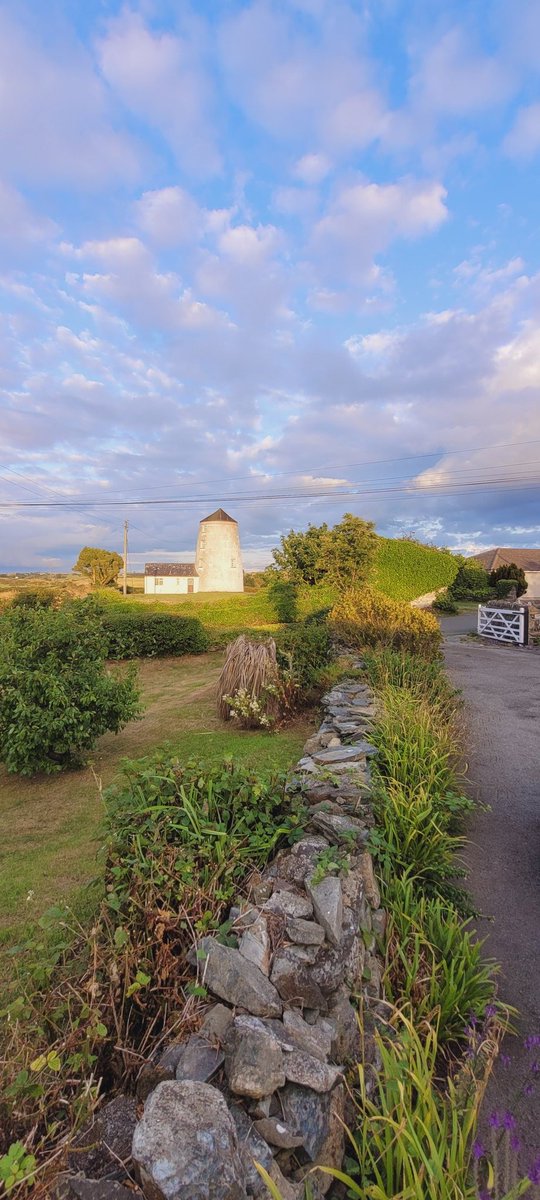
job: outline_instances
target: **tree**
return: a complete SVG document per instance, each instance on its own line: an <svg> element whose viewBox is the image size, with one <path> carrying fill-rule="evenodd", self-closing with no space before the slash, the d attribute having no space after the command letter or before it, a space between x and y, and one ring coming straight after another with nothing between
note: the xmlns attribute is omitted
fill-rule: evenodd
<svg viewBox="0 0 540 1200"><path fill-rule="evenodd" d="M374 531L374 524L347 512L341 521L325 533L322 539L320 565L324 568L327 581L342 589L357 588L365 582L373 566L377 545L377 536Z"/></svg>
<svg viewBox="0 0 540 1200"><path fill-rule="evenodd" d="M119 570L123 565L123 558L116 552L98 548L86 547L81 550L73 570L82 573L91 579L93 586L107 587L116 580Z"/></svg>
<svg viewBox="0 0 540 1200"><path fill-rule="evenodd" d="M278 621L287 624L296 622L298 616L297 593L297 585L291 581L281 578L276 573L276 577L271 583L269 589L269 595L274 607Z"/></svg>
<svg viewBox="0 0 540 1200"><path fill-rule="evenodd" d="M483 600L489 596L490 580L488 573L481 563L475 559L458 556L459 566L455 577L448 589L450 595L453 599L470 600Z"/></svg>
<svg viewBox="0 0 540 1200"><path fill-rule="evenodd" d="M273 550L273 556L278 568L293 582L311 585L318 583L323 579L326 573L323 552L323 540L328 531L328 527L325 523L320 526L309 525L307 530L299 532L292 530L288 534L281 537L281 547Z"/></svg>
<svg viewBox="0 0 540 1200"><path fill-rule="evenodd" d="M84 600L69 602L57 611L44 607L24 608L9 607L0 618L0 758L10 772L31 775L39 771L50 773L81 764L85 754L105 731L116 732L139 712L138 696L133 668L118 675L106 668L108 640L99 609L90 597Z"/></svg>

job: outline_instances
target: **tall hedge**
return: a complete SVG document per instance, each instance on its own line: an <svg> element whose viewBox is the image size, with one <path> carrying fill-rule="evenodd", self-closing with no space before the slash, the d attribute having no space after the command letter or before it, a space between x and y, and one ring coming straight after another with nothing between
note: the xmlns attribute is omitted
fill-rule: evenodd
<svg viewBox="0 0 540 1200"><path fill-rule="evenodd" d="M108 656L112 659L129 659L143 657L176 656L203 653L208 649L209 639L205 629L197 618L145 612L108 610L103 619L103 623L108 641Z"/></svg>
<svg viewBox="0 0 540 1200"><path fill-rule="evenodd" d="M426 546L406 539L379 538L372 581L373 586L390 598L396 600L408 601L428 593L450 585L456 576L461 560L446 550Z"/></svg>

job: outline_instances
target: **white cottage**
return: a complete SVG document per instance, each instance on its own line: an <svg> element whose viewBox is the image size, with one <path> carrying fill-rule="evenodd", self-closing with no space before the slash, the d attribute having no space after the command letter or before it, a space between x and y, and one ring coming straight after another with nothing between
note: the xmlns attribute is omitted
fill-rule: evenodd
<svg viewBox="0 0 540 1200"><path fill-rule="evenodd" d="M193 563L145 563L144 590L145 594L157 595L170 594L192 594L199 591L200 582L197 570Z"/></svg>

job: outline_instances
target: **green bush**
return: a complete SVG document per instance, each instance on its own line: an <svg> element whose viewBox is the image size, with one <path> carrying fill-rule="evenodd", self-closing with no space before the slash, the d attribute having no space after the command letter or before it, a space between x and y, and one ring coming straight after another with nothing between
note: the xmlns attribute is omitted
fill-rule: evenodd
<svg viewBox="0 0 540 1200"><path fill-rule="evenodd" d="M281 670L290 670L300 691L304 692L317 684L317 674L329 664L332 655L330 631L326 623L316 623L307 621L278 632L273 635L276 643L278 664Z"/></svg>
<svg viewBox="0 0 540 1200"><path fill-rule="evenodd" d="M467 559L460 556L455 560L459 562L459 568L455 577L449 588L449 593L452 598L458 600L466 600L481 601L488 598L490 591L490 581L488 573L479 561L472 559Z"/></svg>
<svg viewBox="0 0 540 1200"><path fill-rule="evenodd" d="M515 579L511 578L499 578L496 582L496 599L506 599L514 588L517 593L517 584Z"/></svg>
<svg viewBox="0 0 540 1200"><path fill-rule="evenodd" d="M445 614L454 614L458 612L458 607L447 590L436 598L432 606L433 610Z"/></svg>
<svg viewBox="0 0 540 1200"><path fill-rule="evenodd" d="M489 581L492 587L497 587L498 582L502 580L507 581L511 579L516 588L518 598L527 591L527 583L524 570L513 563L504 564L492 571L489 576Z"/></svg>
<svg viewBox="0 0 540 1200"><path fill-rule="evenodd" d="M40 589L28 589L20 591L14 598L11 603L14 608L34 609L39 608L52 608L56 595L55 590L42 588Z"/></svg>
<svg viewBox="0 0 540 1200"><path fill-rule="evenodd" d="M116 611L109 609L103 619L103 625L108 641L108 656L112 659L128 659L140 657L151 657L204 653L209 647L209 638L200 621L195 617L184 617L162 613L149 613L134 610Z"/></svg>
<svg viewBox="0 0 540 1200"><path fill-rule="evenodd" d="M393 600L369 587L345 592L331 612L331 626L341 641L354 649L363 650L366 646L389 647L411 651L427 658L435 658L440 652L442 637L439 625L434 615L401 602Z"/></svg>
<svg viewBox="0 0 540 1200"><path fill-rule="evenodd" d="M414 541L403 539L380 538L376 555L373 577L373 585L391 599L407 601L452 584L458 568L459 560L447 550L426 546Z"/></svg>
<svg viewBox="0 0 540 1200"><path fill-rule="evenodd" d="M271 583L269 590L269 595L275 609L276 617L279 622L288 624L296 622L298 616L297 587L293 582L278 578Z"/></svg>
<svg viewBox="0 0 540 1200"><path fill-rule="evenodd" d="M50 773L79 764L101 735L108 731L116 732L137 715L139 699L132 672L119 676L106 668L108 645L99 610L92 599L67 603L58 612L45 608L10 608L0 618L0 757L10 772L31 775L39 771Z"/></svg>

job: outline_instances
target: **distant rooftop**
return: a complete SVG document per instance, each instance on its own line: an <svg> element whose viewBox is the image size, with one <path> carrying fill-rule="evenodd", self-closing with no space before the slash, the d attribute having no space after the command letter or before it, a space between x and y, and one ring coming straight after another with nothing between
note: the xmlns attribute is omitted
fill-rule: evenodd
<svg viewBox="0 0 540 1200"><path fill-rule="evenodd" d="M201 523L207 523L221 521L233 523L237 523L234 518L230 517L221 507L213 513L202 520Z"/></svg>
<svg viewBox="0 0 540 1200"><path fill-rule="evenodd" d="M145 576L161 576L184 577L198 577L198 573L194 563L176 563L145 563Z"/></svg>
<svg viewBox="0 0 540 1200"><path fill-rule="evenodd" d="M475 554L472 558L482 564L487 571L492 571L503 565L514 564L525 571L540 571L540 549L508 548L496 547L496 548Z"/></svg>

